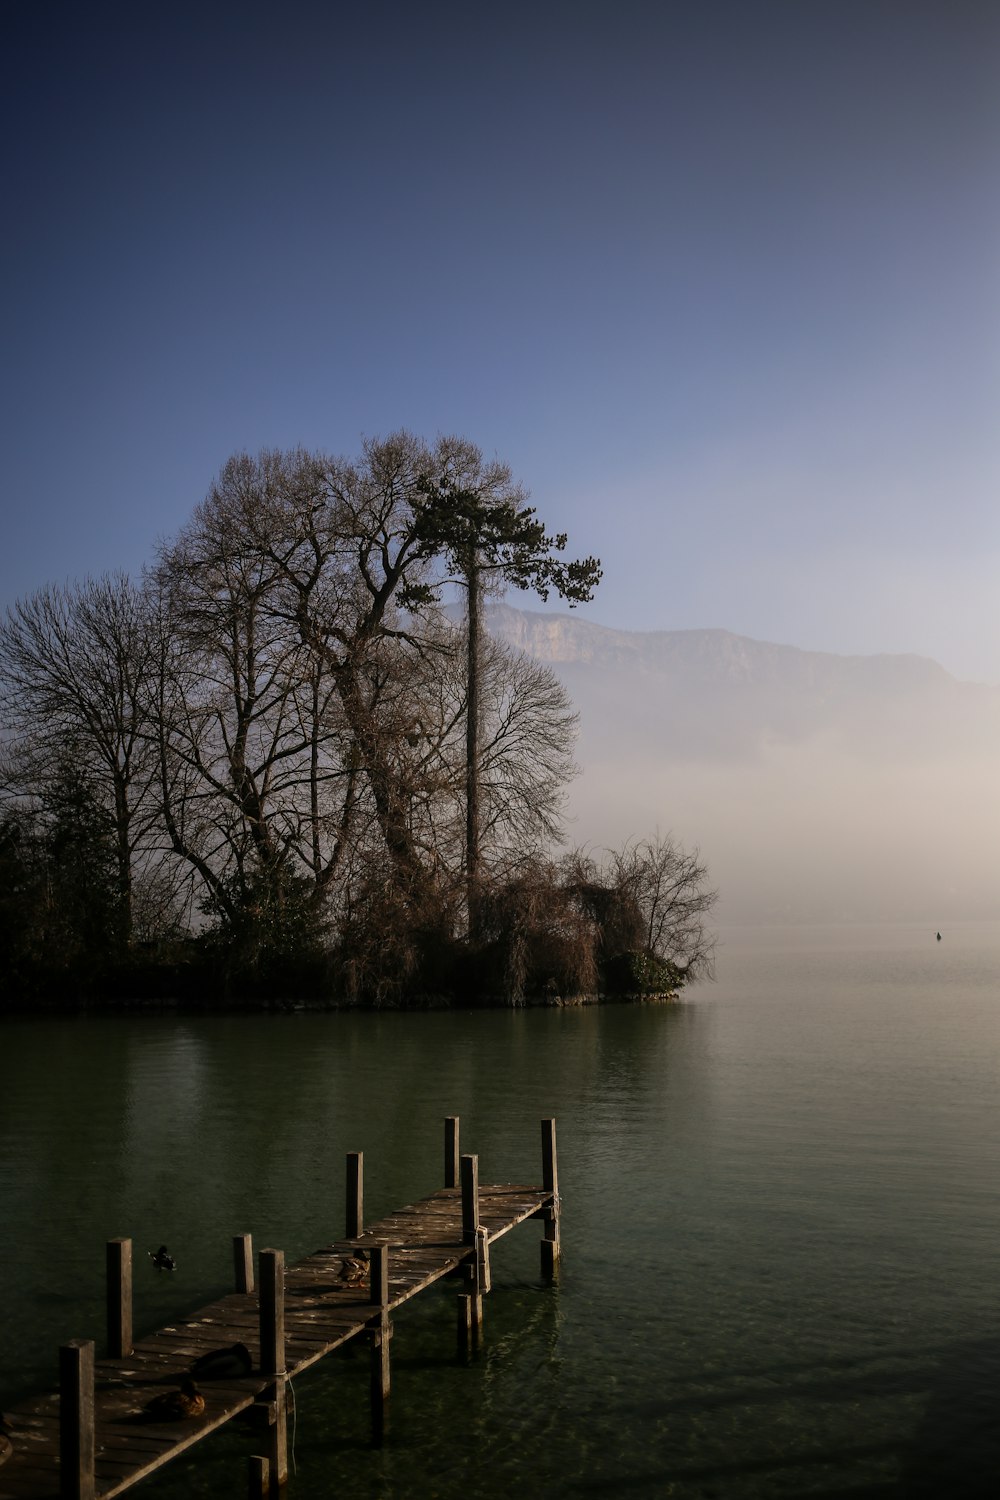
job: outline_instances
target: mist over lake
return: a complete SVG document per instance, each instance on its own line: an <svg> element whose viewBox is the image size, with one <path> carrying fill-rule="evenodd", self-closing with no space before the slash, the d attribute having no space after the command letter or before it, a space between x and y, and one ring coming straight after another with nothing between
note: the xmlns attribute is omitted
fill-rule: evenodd
<svg viewBox="0 0 1000 1500"><path fill-rule="evenodd" d="M1000 798L995 777L1000 738L1000 687L957 681L936 663L916 656L839 656L747 639L721 630L638 632L612 630L575 617L493 606L490 627L555 669L581 714L576 758L583 771L569 789L569 841L611 847L656 825L701 850L720 895L720 921L946 921L993 917L1000 909Z"/></svg>

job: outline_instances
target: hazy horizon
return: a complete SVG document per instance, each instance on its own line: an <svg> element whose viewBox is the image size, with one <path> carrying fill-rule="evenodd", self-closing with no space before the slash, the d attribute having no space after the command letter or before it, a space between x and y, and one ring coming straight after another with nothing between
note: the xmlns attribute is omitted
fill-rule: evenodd
<svg viewBox="0 0 1000 1500"><path fill-rule="evenodd" d="M996 791L996 747L1000 740L1000 689L958 682L932 663L906 656L850 658L699 632L628 635L601 627L596 644L588 623L567 614L559 625L534 611L493 611L494 628L552 665L580 712L579 775L567 790L567 844L604 848L660 831L701 850L719 894L718 922L925 922L931 931L955 921L1000 918L1000 799Z"/></svg>

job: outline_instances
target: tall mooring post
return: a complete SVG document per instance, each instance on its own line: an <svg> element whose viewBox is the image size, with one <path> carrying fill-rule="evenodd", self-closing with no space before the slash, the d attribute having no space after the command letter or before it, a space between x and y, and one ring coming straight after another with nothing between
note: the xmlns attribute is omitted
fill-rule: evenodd
<svg viewBox="0 0 1000 1500"><path fill-rule="evenodd" d="M242 1294L252 1294L255 1286L254 1276L252 1236L248 1233L232 1236L235 1292Z"/></svg>
<svg viewBox="0 0 1000 1500"><path fill-rule="evenodd" d="M541 1246L541 1271L543 1278L550 1279L554 1277L560 1256L560 1214L561 1208L559 1194L555 1119L546 1119L541 1122L543 1185L546 1192L552 1194L552 1202L543 1212L545 1231Z"/></svg>
<svg viewBox="0 0 1000 1500"><path fill-rule="evenodd" d="M364 1215L363 1206L363 1152L352 1152L347 1154L346 1196L346 1223L345 1234L347 1239L356 1239L362 1235Z"/></svg>
<svg viewBox="0 0 1000 1500"><path fill-rule="evenodd" d="M286 1361L285 1346L285 1273L283 1250L262 1249L259 1260L259 1287L260 1370L263 1375L273 1377L273 1384L266 1388L259 1399L267 1408L270 1437L268 1463L270 1495L276 1496L287 1481Z"/></svg>
<svg viewBox="0 0 1000 1500"><path fill-rule="evenodd" d="M392 1330L388 1314L389 1291L388 1276L389 1244L384 1241L374 1243L369 1252L370 1288L370 1302L378 1308L379 1312L370 1325L371 1359L371 1395L372 1441L379 1445L384 1439L390 1390L390 1344Z"/></svg>
<svg viewBox="0 0 1000 1500"><path fill-rule="evenodd" d="M126 1237L107 1241L106 1248L106 1321L108 1354L111 1359L122 1359L131 1354L133 1345L133 1322L132 1241Z"/></svg>
<svg viewBox="0 0 1000 1500"><path fill-rule="evenodd" d="M460 1166L459 1143L459 1117L446 1117L445 1122L444 1155L444 1188L454 1188L458 1186Z"/></svg>
<svg viewBox="0 0 1000 1500"><path fill-rule="evenodd" d="M477 1253L473 1260L465 1264L465 1271L467 1291L458 1297L458 1342L460 1355L468 1356L478 1347L481 1338L483 1315L482 1299L484 1269L488 1276L488 1243L484 1232L480 1238L479 1206L478 1156L465 1154L460 1159L461 1198L462 1202L462 1236L464 1245L476 1245Z"/></svg>
<svg viewBox="0 0 1000 1500"><path fill-rule="evenodd" d="M463 1155L460 1159L462 1213L462 1232L463 1242L467 1245L474 1244L479 1220L478 1155Z"/></svg>
<svg viewBox="0 0 1000 1500"><path fill-rule="evenodd" d="M59 1355L60 1383L60 1500L95 1500L95 1353L93 1340L76 1340L60 1347Z"/></svg>

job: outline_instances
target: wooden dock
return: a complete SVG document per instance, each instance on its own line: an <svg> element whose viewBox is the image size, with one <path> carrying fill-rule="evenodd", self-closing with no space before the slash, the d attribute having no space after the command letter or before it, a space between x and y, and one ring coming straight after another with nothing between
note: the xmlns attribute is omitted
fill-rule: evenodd
<svg viewBox="0 0 1000 1500"><path fill-rule="evenodd" d="M559 1257L559 1201L554 1120L542 1121L542 1185L479 1185L477 1156L459 1154L459 1121L445 1120L444 1188L366 1227L363 1212L363 1158L359 1152L348 1155L345 1236L286 1269L282 1250L261 1250L256 1283L250 1235L233 1238L236 1291L140 1340L132 1338L131 1241L108 1241L108 1353L98 1359L91 1341L75 1341L60 1348L60 1388L20 1402L3 1415L7 1443L0 1436L0 1500L96 1500L122 1493L234 1418L246 1413L266 1436L266 1453L248 1457L250 1497L278 1494L287 1480L286 1383L351 1339L365 1338L371 1346L372 1435L376 1442L382 1437L389 1396L391 1317L404 1303L443 1278L458 1275L465 1280L458 1302L458 1347L471 1353L481 1338L483 1297L490 1289L490 1245L528 1218L543 1220L542 1274L553 1277ZM204 1413L174 1420L151 1419L143 1410L150 1399L176 1389L196 1358L238 1344L246 1346L252 1361L251 1372L198 1380Z"/></svg>

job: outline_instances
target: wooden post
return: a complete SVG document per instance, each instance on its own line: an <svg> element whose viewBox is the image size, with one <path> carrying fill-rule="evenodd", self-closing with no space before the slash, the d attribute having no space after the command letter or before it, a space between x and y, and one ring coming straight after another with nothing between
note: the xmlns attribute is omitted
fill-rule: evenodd
<svg viewBox="0 0 1000 1500"><path fill-rule="evenodd" d="M478 1258L478 1254L476 1259L465 1264L465 1274L469 1291L458 1297L458 1336L460 1356L468 1356L478 1344L482 1321L482 1304ZM466 1154L460 1157L462 1212L462 1238L465 1245L476 1245L479 1225L478 1156Z"/></svg>
<svg viewBox="0 0 1000 1500"><path fill-rule="evenodd" d="M461 1175L463 1242L468 1245L474 1244L479 1223L478 1169L478 1155L462 1155L460 1159Z"/></svg>
<svg viewBox="0 0 1000 1500"><path fill-rule="evenodd" d="M389 1246L387 1241L377 1241L372 1244L369 1254L370 1286L370 1302L384 1309L388 1303L388 1254Z"/></svg>
<svg viewBox="0 0 1000 1500"><path fill-rule="evenodd" d="M280 1497L288 1480L287 1441L287 1411L286 1407L287 1385L286 1377L282 1374L272 1389L274 1413L273 1424L269 1427L270 1449L268 1457L268 1480L271 1497Z"/></svg>
<svg viewBox="0 0 1000 1500"><path fill-rule="evenodd" d="M459 1117L445 1117L444 1173L444 1188L454 1188L458 1186L459 1178Z"/></svg>
<svg viewBox="0 0 1000 1500"><path fill-rule="evenodd" d="M476 1346L476 1330L474 1314L474 1293L463 1293L457 1297L457 1334L459 1359L468 1359Z"/></svg>
<svg viewBox="0 0 1000 1500"><path fill-rule="evenodd" d="M264 1248L260 1253L259 1273L260 1277L259 1319L260 1325L260 1370L263 1375L277 1375L285 1373L284 1288L284 1251Z"/></svg>
<svg viewBox="0 0 1000 1500"><path fill-rule="evenodd" d="M390 1349L391 1327L388 1315L388 1268L389 1246L387 1242L378 1242L372 1245L369 1254L370 1278L370 1302L380 1308L380 1315L370 1334L371 1344L371 1407L373 1443L379 1444L384 1440L390 1385Z"/></svg>
<svg viewBox="0 0 1000 1500"><path fill-rule="evenodd" d="M248 1470L248 1488L249 1500L267 1500L270 1488L269 1461L267 1457L256 1455L249 1457Z"/></svg>
<svg viewBox="0 0 1000 1500"><path fill-rule="evenodd" d="M488 1294L491 1290L491 1279L488 1230L484 1227L478 1226L476 1233L477 1258L476 1262L478 1287L481 1294Z"/></svg>
<svg viewBox="0 0 1000 1500"><path fill-rule="evenodd" d="M360 1237L363 1232L363 1153L353 1152L347 1154L346 1215L346 1238L353 1239Z"/></svg>
<svg viewBox="0 0 1000 1500"><path fill-rule="evenodd" d="M106 1317L108 1356L113 1359L122 1359L131 1354L133 1345L133 1323L132 1240L127 1238L109 1240L106 1245Z"/></svg>
<svg viewBox="0 0 1000 1500"><path fill-rule="evenodd" d="M550 1279L554 1277L560 1256L560 1218L561 1206L559 1194L555 1119L546 1119L541 1121L543 1185L546 1192L552 1194L552 1202L544 1215L545 1233L541 1245L541 1270L543 1278Z"/></svg>
<svg viewBox="0 0 1000 1500"><path fill-rule="evenodd" d="M267 1404L273 1404L274 1419L270 1427L269 1482L271 1495L277 1495L288 1480L285 1359L284 1251L264 1248L260 1253L259 1266L260 1369L262 1374L275 1377L274 1384L262 1391L261 1399Z"/></svg>
<svg viewBox="0 0 1000 1500"><path fill-rule="evenodd" d="M235 1289L237 1293L252 1294L255 1288L253 1261L252 1235L248 1234L233 1235L233 1254Z"/></svg>
<svg viewBox="0 0 1000 1500"><path fill-rule="evenodd" d="M463 1269L468 1290L458 1296L458 1350L460 1358L469 1358L478 1348L481 1341L483 1322L482 1284L479 1258L477 1253L477 1258L465 1263Z"/></svg>
<svg viewBox="0 0 1000 1500"><path fill-rule="evenodd" d="M59 1351L60 1381L60 1500L95 1500L95 1457L94 1342L87 1340L76 1340L62 1346Z"/></svg>

